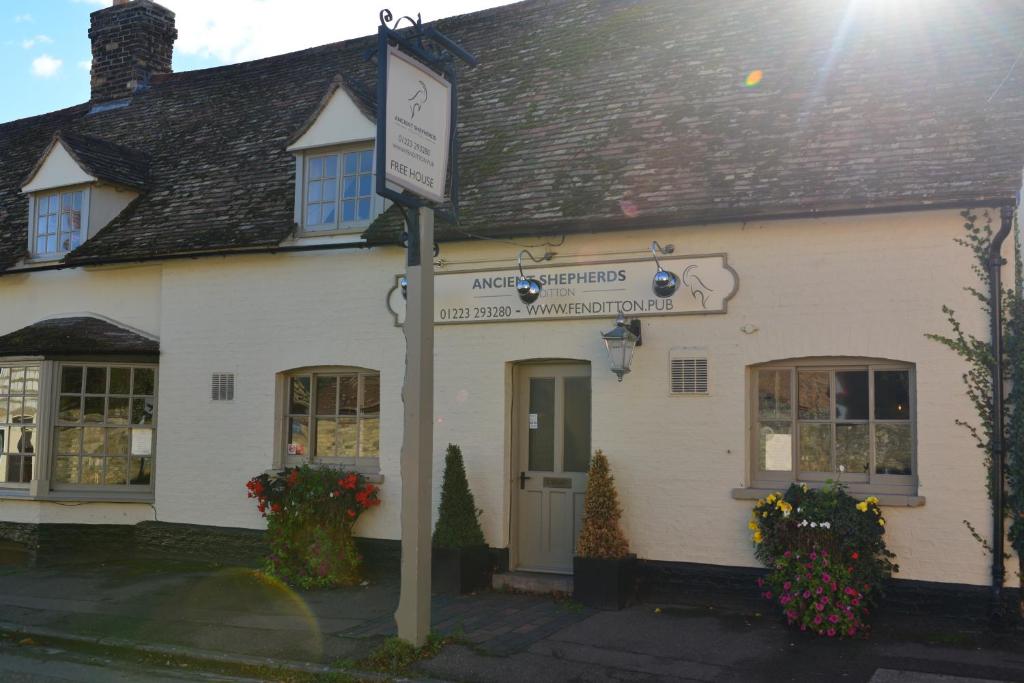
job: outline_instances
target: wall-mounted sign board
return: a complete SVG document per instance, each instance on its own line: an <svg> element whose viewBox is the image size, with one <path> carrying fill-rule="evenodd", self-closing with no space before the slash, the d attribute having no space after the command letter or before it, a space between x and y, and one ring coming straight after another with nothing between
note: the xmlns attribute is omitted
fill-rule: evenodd
<svg viewBox="0 0 1024 683"><path fill-rule="evenodd" d="M726 313L728 302L738 290L738 274L728 265L726 254L662 257L661 265L680 276L681 284L674 296L659 299L652 293L652 279L656 269L651 258L525 267L526 275L536 277L544 287L541 296L534 304L522 304L515 290L518 269L451 271L436 271L434 320L436 324L457 324L513 322L559 319L614 318L620 311L627 316L684 315ZM396 325L401 325L405 318L405 302L396 276L394 286L388 295L388 307L394 316Z"/></svg>
<svg viewBox="0 0 1024 683"><path fill-rule="evenodd" d="M432 201L442 202L444 198L449 150L449 134L451 122L451 96L449 83L430 68L407 56L394 47L389 47L387 61L386 140L384 164L386 180Z"/></svg>

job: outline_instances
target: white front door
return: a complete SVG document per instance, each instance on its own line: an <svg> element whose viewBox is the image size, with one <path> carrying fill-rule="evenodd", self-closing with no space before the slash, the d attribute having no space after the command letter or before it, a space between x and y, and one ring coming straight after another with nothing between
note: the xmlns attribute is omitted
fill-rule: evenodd
<svg viewBox="0 0 1024 683"><path fill-rule="evenodd" d="M524 365L517 368L513 415L517 508L516 552L517 568L523 570L571 574L575 542L580 529L591 450L591 380L589 363Z"/></svg>

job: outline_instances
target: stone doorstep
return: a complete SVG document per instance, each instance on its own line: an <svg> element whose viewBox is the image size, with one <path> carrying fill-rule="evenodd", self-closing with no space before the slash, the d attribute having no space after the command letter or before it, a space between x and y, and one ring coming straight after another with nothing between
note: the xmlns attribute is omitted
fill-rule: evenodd
<svg viewBox="0 0 1024 683"><path fill-rule="evenodd" d="M536 572L514 571L504 573L494 574L492 578L492 588L496 590L508 590L525 593L538 594L563 594L570 595L573 591L573 579L571 575L564 575Z"/></svg>

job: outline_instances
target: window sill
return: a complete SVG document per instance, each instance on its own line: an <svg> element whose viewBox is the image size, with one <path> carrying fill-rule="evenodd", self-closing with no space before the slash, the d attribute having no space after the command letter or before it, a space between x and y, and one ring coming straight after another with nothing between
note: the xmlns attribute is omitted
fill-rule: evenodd
<svg viewBox="0 0 1024 683"><path fill-rule="evenodd" d="M921 507L925 505L927 499L923 496L904 494L883 493L874 495L878 498L880 506L897 507ZM731 490L731 497L738 500L757 500L765 497L770 494L782 491L785 487L777 488L735 488ZM850 494L857 497L861 494Z"/></svg>
<svg viewBox="0 0 1024 683"><path fill-rule="evenodd" d="M21 500L45 503L66 503L70 502L107 503L134 503L151 504L155 501L152 493L144 494L138 494L118 495L107 492L100 493L63 491L54 492L43 496L32 496L28 490L8 489L0 489L0 500Z"/></svg>

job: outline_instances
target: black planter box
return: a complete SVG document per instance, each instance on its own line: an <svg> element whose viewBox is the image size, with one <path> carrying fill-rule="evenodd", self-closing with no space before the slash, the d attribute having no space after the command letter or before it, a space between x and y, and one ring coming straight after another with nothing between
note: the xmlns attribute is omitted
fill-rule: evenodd
<svg viewBox="0 0 1024 683"><path fill-rule="evenodd" d="M486 545L474 548L462 549L451 549L432 547L432 592L449 594L468 593L488 588L491 584L492 566L491 553Z"/></svg>
<svg viewBox="0 0 1024 683"><path fill-rule="evenodd" d="M621 559L606 559L574 557L573 562L574 573L573 580L573 599L584 605L601 609L615 610L622 609L633 597L635 586L636 555L630 555Z"/></svg>

